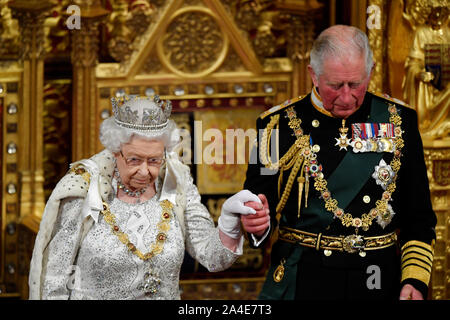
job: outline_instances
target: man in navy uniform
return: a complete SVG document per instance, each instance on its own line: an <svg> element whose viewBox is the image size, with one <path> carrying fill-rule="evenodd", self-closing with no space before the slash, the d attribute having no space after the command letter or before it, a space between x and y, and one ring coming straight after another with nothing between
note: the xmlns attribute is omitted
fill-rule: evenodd
<svg viewBox="0 0 450 320"><path fill-rule="evenodd" d="M426 299L432 265L436 217L431 205L428 180L423 154L423 147L418 129L416 112L395 99L367 92L374 64L366 35L357 28L337 25L323 31L312 46L309 70L314 86L311 93L276 106L261 114L257 121L259 132L257 144L258 162L249 165L244 187L261 197L262 204L248 204L258 210L256 214L240 218L254 248L272 243L270 266L260 299Z"/></svg>

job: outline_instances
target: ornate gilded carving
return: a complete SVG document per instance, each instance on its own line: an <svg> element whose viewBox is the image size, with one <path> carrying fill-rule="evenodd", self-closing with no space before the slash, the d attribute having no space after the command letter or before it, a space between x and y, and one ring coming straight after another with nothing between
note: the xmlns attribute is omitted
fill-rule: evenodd
<svg viewBox="0 0 450 320"><path fill-rule="evenodd" d="M133 42L136 37L144 33L150 24L154 10L148 2L143 0L139 0L134 2L129 5L129 1L119 0L113 3L113 12L110 16L109 20L107 24L110 34L110 39L108 42L108 46L109 54L117 61L121 62L129 59L133 49Z"/></svg>
<svg viewBox="0 0 450 320"><path fill-rule="evenodd" d="M7 5L8 0L1 0L0 3L0 56L4 58L10 56L8 57L14 58L18 53L19 48L20 36L18 24L17 20L12 18L11 9Z"/></svg>
<svg viewBox="0 0 450 320"><path fill-rule="evenodd" d="M144 63L143 63L140 71L139 74L155 74L160 73L163 69L164 71L164 67L161 63L156 53L151 53L146 59Z"/></svg>
<svg viewBox="0 0 450 320"><path fill-rule="evenodd" d="M450 185L450 159L446 160L438 160L434 162L434 166L433 175L437 184L442 186L446 186Z"/></svg>
<svg viewBox="0 0 450 320"><path fill-rule="evenodd" d="M31 1L19 0L21 1L15 1L9 4L10 7L13 13L13 17L18 19L21 30L21 40L19 56L22 61L34 59L42 60L45 54L44 39L45 33L43 28L44 20L48 14L48 10L54 5L48 1L29 0Z"/></svg>
<svg viewBox="0 0 450 320"><path fill-rule="evenodd" d="M74 160L88 157L95 153L98 139L98 131L97 124L95 120L98 114L96 108L97 97L95 96L96 80L94 67L98 64L99 40L99 24L110 13L100 5L100 1L89 1L85 2L79 0L75 3L80 4L81 14L80 29L75 29L71 30L72 40L71 56L73 69L73 84L72 129L72 157Z"/></svg>
<svg viewBox="0 0 450 320"><path fill-rule="evenodd" d="M450 49L450 34L448 1L442 0L425 0L407 1L404 17L409 23L414 33L414 39L405 64L406 76L403 82L403 96L418 113L419 127L424 137L428 139L444 138L449 136L450 130L450 120L449 116L450 100L450 59L448 53Z"/></svg>
<svg viewBox="0 0 450 320"><path fill-rule="evenodd" d="M67 54L69 54L70 41L69 30L66 24L67 17L66 12L67 7L74 2L71 0L63 0L56 3L55 7L52 10L52 14L46 18L44 24L45 42L44 47L47 57L52 56Z"/></svg>
<svg viewBox="0 0 450 320"><path fill-rule="evenodd" d="M131 18L127 22L130 29L137 35L144 33L147 30L148 26L151 22L155 10L149 2L144 0L138 0L130 3L130 10Z"/></svg>
<svg viewBox="0 0 450 320"><path fill-rule="evenodd" d="M228 9L235 18L236 23L242 30L246 32L249 40L259 59L262 61L268 58L277 58L287 56L292 59L307 59L308 57L314 36L314 25L313 21L317 16L322 5L314 0L299 1L283 0L272 1L262 0L250 0L244 1L230 2L227 6Z"/></svg>
<svg viewBox="0 0 450 320"><path fill-rule="evenodd" d="M297 16L299 15L288 15L287 17L291 22L290 27L287 28L288 50L288 56L294 61L299 61L309 59L309 55L314 39L313 16L311 15Z"/></svg>
<svg viewBox="0 0 450 320"><path fill-rule="evenodd" d="M450 298L450 292L446 283L450 276L450 257L448 254L450 246L450 187L450 146L442 143L434 147L425 147L424 153L428 176L430 183L430 192L433 208L437 216L435 253L430 287L431 299L446 299Z"/></svg>
<svg viewBox="0 0 450 320"><path fill-rule="evenodd" d="M314 38L313 17L309 15L303 15L301 16L291 16L292 23L287 32L288 44L288 55L291 59L294 65L293 66L294 74L293 81L292 96L296 96L310 92L312 85L309 76L306 72L307 66L309 63L309 56Z"/></svg>
<svg viewBox="0 0 450 320"><path fill-rule="evenodd" d="M372 28L368 30L368 35L370 47L372 48L373 54L373 58L375 65L370 83L368 90L376 92L384 92L384 80L385 74L384 70L385 66L384 57L386 49L385 37L384 36L384 31L386 28L386 15L384 14L380 16L381 22L380 28ZM380 10L384 10L386 4L386 0L369 0L369 6L377 6Z"/></svg>
<svg viewBox="0 0 450 320"><path fill-rule="evenodd" d="M82 20L82 26L79 30L75 30L71 31L72 35L72 48L71 55L72 65L75 67L94 67L98 62L99 36L99 32L98 28L99 22L97 19L91 19L87 18Z"/></svg>
<svg viewBox="0 0 450 320"><path fill-rule="evenodd" d="M247 32L250 40L257 56L262 60L267 57L271 57L279 54L278 50L285 44L285 37L283 33L285 26L279 19L280 15L279 11L272 10L274 2L265 0L258 0L254 1L239 1L232 10L236 11L235 20L239 27ZM252 36L249 34L255 34Z"/></svg>
<svg viewBox="0 0 450 320"><path fill-rule="evenodd" d="M21 152L22 145L18 142L20 134L17 129L19 118L19 114L22 108L21 100L17 90L20 82L20 73L15 73L13 69L2 69L0 77L0 125L7 128L0 133L0 145L2 146L1 157L1 168L0 179L1 193L0 197L3 209L0 215L0 255L2 258L0 262L0 299L3 294L15 297L17 296L13 293L18 291L17 285L19 277L18 268L20 261L18 257L18 235L17 228L19 217L19 204L20 194L19 173L17 169L18 157L18 152Z"/></svg>
<svg viewBox="0 0 450 320"><path fill-rule="evenodd" d="M443 148L435 148L437 149L426 148L424 149L425 159L436 160L443 160L450 159L450 149L449 147Z"/></svg>
<svg viewBox="0 0 450 320"><path fill-rule="evenodd" d="M426 24L433 8L434 7L443 7L448 6L448 0L404 0L405 11L404 18L409 21L414 30L417 26Z"/></svg>
<svg viewBox="0 0 450 320"><path fill-rule="evenodd" d="M130 15L128 12L128 3L121 1L117 1L113 6L114 10L110 17L111 23L112 24L111 37L110 41L108 43L108 47L109 53L112 57L118 61L122 61L129 58L132 51L132 32L127 25L127 21Z"/></svg>
<svg viewBox="0 0 450 320"><path fill-rule="evenodd" d="M219 72L223 71L224 72L233 72L246 71L245 67L242 62L241 59L234 49L230 47L229 51L224 61L221 66L218 70Z"/></svg>
<svg viewBox="0 0 450 320"><path fill-rule="evenodd" d="M199 76L199 74L207 74L215 70L222 62L228 50L228 36L223 33L217 22L215 17L211 11L202 7L185 7L176 12L166 30L165 35L158 40L158 53L161 60L170 70L178 74L186 76Z"/></svg>
<svg viewBox="0 0 450 320"><path fill-rule="evenodd" d="M270 7L272 1L259 1L245 0L243 1L236 1L228 6L228 8L232 13L238 26L242 29L248 32L252 30L257 29L260 23L260 12Z"/></svg>
<svg viewBox="0 0 450 320"><path fill-rule="evenodd" d="M310 78L307 72L307 67L309 60L310 51L315 37L314 20L319 16L322 5L316 1L302 1L302 2L287 0L277 0L275 6L284 12L281 21L284 21L287 45L287 57L292 61L293 67L292 96L297 96L302 94L306 94L310 91L312 86Z"/></svg>
<svg viewBox="0 0 450 320"><path fill-rule="evenodd" d="M424 153L431 190L440 186L448 186L450 183L450 171L449 173L450 165L450 148L449 147L445 148L428 148L424 149Z"/></svg>

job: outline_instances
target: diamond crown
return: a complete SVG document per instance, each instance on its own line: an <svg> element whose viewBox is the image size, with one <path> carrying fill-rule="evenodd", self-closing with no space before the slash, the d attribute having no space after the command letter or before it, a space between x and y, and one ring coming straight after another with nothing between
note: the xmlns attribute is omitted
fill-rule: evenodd
<svg viewBox="0 0 450 320"><path fill-rule="evenodd" d="M172 109L172 105L170 100L161 100L159 96L155 95L151 97L144 97L124 95L118 98L115 97L111 98L112 107L115 121L119 126L130 129L141 131L161 130L167 126Z"/></svg>

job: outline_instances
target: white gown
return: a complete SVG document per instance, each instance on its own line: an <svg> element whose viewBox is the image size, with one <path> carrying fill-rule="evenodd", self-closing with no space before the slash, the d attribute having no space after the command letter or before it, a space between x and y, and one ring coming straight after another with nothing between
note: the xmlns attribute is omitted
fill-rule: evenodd
<svg viewBox="0 0 450 320"><path fill-rule="evenodd" d="M62 201L51 240L43 255L47 263L43 266L42 285L42 299L180 299L179 282L179 275L184 256L185 250L210 271L221 271L231 266L242 252L243 236L236 254L223 246L219 238L219 233L206 208L200 201L200 196L190 175L186 175L187 186L186 195L187 202L184 216L185 230L184 239L179 219L173 217L170 222L170 229L162 252L147 261L143 261L129 250L112 231L101 214L98 221L90 229L77 250L76 245L80 235L82 217L79 213L83 204L83 198L68 198ZM155 240L158 230L156 226L160 220L162 210L158 201L160 193L160 184L158 180L156 195L148 201L138 204L130 204L115 198L110 202L110 210L116 217L117 223L121 230L128 235L130 240L144 254L148 252L151 245ZM144 276L151 268L161 281L157 293L147 294L143 291ZM118 184L113 180L113 187Z"/></svg>

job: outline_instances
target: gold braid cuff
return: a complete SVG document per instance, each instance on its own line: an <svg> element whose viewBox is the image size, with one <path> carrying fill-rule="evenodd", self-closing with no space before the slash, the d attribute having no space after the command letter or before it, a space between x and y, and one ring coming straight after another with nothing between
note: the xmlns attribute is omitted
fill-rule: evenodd
<svg viewBox="0 0 450 320"><path fill-rule="evenodd" d="M401 259L401 264L402 274L401 281L410 278L416 279L428 285L430 279L432 267L434 252L433 247L426 243L417 240L413 240L406 243L401 249L402 254Z"/></svg>

